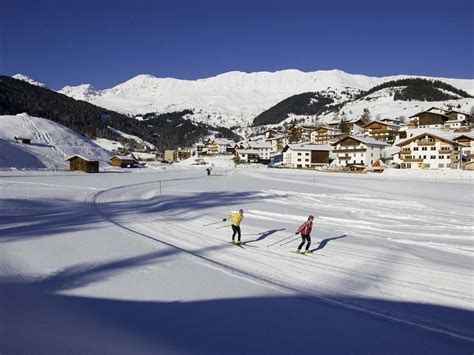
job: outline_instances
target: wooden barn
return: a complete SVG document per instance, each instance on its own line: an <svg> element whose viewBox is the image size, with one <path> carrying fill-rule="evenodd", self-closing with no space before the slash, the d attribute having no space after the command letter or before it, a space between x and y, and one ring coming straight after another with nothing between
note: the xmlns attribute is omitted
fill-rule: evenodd
<svg viewBox="0 0 474 355"><path fill-rule="evenodd" d="M110 165L123 168L133 168L138 166L138 161L132 157L130 156L120 156L116 155L109 160L110 164Z"/></svg>
<svg viewBox="0 0 474 355"><path fill-rule="evenodd" d="M70 162L70 171L80 171L88 173L98 173L99 171L99 162L97 161L90 160L82 156L75 154L65 160Z"/></svg>

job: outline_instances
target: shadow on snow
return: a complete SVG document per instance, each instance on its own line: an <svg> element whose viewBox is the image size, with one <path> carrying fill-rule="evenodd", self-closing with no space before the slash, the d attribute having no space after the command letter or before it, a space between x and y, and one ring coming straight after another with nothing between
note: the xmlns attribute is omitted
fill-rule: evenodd
<svg viewBox="0 0 474 355"><path fill-rule="evenodd" d="M300 296L274 297L258 297L179 302L168 302L102 299L54 294L38 283L0 279L0 304L2 304L1 349L6 353L65 354L134 354L179 353L238 354L246 353L259 354L306 354L329 353L333 354L362 353L423 353L436 354L471 353L473 346L471 342L329 304L316 298ZM473 325L472 312L454 308L432 305L368 299L364 301L384 303L386 308L399 307L409 308L428 314L436 314L456 319L472 333ZM77 274L63 275L63 282L73 282ZM347 297L341 301L358 303L359 299ZM143 262L146 258L132 262Z"/></svg>

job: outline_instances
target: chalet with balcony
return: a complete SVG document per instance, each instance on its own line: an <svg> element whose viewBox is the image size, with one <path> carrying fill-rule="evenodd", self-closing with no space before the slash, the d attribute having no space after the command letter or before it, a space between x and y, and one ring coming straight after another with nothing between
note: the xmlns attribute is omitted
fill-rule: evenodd
<svg viewBox="0 0 474 355"><path fill-rule="evenodd" d="M317 128L311 132L310 141L314 144L329 144L334 142L340 138L342 134L340 130L336 128L334 128L327 126L322 126Z"/></svg>
<svg viewBox="0 0 474 355"><path fill-rule="evenodd" d="M269 138L266 138L265 141L270 143L272 147L272 153L281 152L284 147L288 144L289 144L289 139L286 135L282 134L276 134Z"/></svg>
<svg viewBox="0 0 474 355"><path fill-rule="evenodd" d="M346 120L345 122L347 127L348 133L352 135L359 134L364 132L364 128L363 128L367 122L364 119L360 118L356 118L358 119ZM336 120L327 124L328 127L335 129L340 129L341 121L341 120L338 121Z"/></svg>
<svg viewBox="0 0 474 355"><path fill-rule="evenodd" d="M385 142L390 143L390 144L394 142L400 127L399 125L384 122L375 120L369 123L364 126L365 134L375 139Z"/></svg>
<svg viewBox="0 0 474 355"><path fill-rule="evenodd" d="M236 149L235 151L235 155L241 163L256 163L260 162L260 157L259 152L258 150L250 149Z"/></svg>
<svg viewBox="0 0 474 355"><path fill-rule="evenodd" d="M370 167L376 161L383 157L383 150L389 145L386 143L367 136L356 136L350 135L342 138L332 144L333 150L332 152L336 157L334 165L342 167L353 165L362 165L366 167Z"/></svg>
<svg viewBox="0 0 474 355"><path fill-rule="evenodd" d="M329 155L331 149L329 145L301 144L289 144L282 150L283 158L283 165L293 168L313 168L317 166L325 165L329 165Z"/></svg>
<svg viewBox="0 0 474 355"><path fill-rule="evenodd" d="M233 152L233 148L234 149L236 144L232 140L225 138L217 138L210 141L207 146L209 155L225 154L229 154Z"/></svg>
<svg viewBox="0 0 474 355"><path fill-rule="evenodd" d="M463 120L463 121L472 119L472 117L470 114L460 111L455 110L451 110L445 113L445 114L451 118L453 120Z"/></svg>
<svg viewBox="0 0 474 355"><path fill-rule="evenodd" d="M269 162L271 158L272 150L272 145L270 142L263 140L260 140L256 141L250 141L248 142L249 146L249 149L258 152L259 160L265 162Z"/></svg>
<svg viewBox="0 0 474 355"><path fill-rule="evenodd" d="M456 141L427 132L409 138L397 144L401 149L399 153L395 155L395 160L398 160L402 169L427 169L450 168L458 168L459 166L462 145Z"/></svg>
<svg viewBox="0 0 474 355"><path fill-rule="evenodd" d="M470 132L463 134L459 135L452 139L454 141L460 144L461 146L462 160L465 164L465 162L474 161L474 132Z"/></svg>
<svg viewBox="0 0 474 355"><path fill-rule="evenodd" d="M415 120L419 128L443 128L446 122L452 119L451 117L446 115L443 110L436 108L431 108L431 109L416 114L409 117Z"/></svg>

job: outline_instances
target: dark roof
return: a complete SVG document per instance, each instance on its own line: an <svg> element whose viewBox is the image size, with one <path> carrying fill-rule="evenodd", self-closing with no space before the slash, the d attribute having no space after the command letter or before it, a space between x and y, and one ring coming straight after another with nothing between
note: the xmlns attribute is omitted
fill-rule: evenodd
<svg viewBox="0 0 474 355"><path fill-rule="evenodd" d="M414 115L409 117L409 118L416 117L417 117L422 114L425 113L436 115L444 117L448 119L452 118L450 117L445 114L441 114L433 112L431 112L427 110L420 112Z"/></svg>
<svg viewBox="0 0 474 355"><path fill-rule="evenodd" d="M460 111L456 110L451 110L447 112L446 111L446 115L447 115L452 112L459 113L465 115L469 117L473 117L471 115L465 112Z"/></svg>

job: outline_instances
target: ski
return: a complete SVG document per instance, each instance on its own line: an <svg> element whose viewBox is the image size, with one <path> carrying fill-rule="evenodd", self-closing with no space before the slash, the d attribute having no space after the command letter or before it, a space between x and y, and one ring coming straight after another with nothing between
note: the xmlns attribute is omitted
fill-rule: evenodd
<svg viewBox="0 0 474 355"><path fill-rule="evenodd" d="M313 254L312 252L307 253L303 253L295 251L290 251L293 253L298 254L304 256L309 256Z"/></svg>
<svg viewBox="0 0 474 355"><path fill-rule="evenodd" d="M239 248L245 249L242 245L230 242L227 243L234 245L235 246L241 247Z"/></svg>

